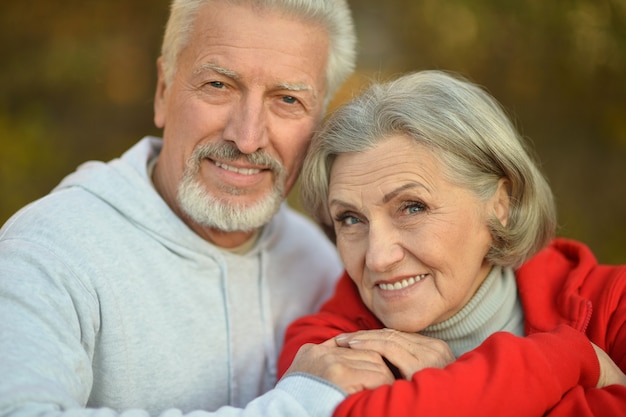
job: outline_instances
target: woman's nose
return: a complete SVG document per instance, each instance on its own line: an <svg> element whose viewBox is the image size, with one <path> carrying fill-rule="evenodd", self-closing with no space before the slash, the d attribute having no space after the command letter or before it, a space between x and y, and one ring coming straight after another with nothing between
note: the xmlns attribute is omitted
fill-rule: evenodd
<svg viewBox="0 0 626 417"><path fill-rule="evenodd" d="M380 273L390 271L399 263L403 260L405 254L399 238L399 233L390 227L387 227L383 224L374 224L370 223L370 227L368 245L365 257L366 266L370 271Z"/></svg>

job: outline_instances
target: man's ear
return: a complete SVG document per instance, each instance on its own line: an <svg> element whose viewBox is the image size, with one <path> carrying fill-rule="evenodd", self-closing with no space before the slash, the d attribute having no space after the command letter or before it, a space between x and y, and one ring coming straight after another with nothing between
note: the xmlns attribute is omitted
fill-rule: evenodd
<svg viewBox="0 0 626 417"><path fill-rule="evenodd" d="M491 205L492 211L498 219L503 226L506 226L508 222L510 211L510 184L509 179L503 178L499 180L497 189L493 196L491 200Z"/></svg>
<svg viewBox="0 0 626 417"><path fill-rule="evenodd" d="M154 103L154 122L157 128L161 129L165 126L166 118L166 111L167 103L166 101L167 87L163 65L163 57L159 57L157 61L157 73L158 77L155 94Z"/></svg>

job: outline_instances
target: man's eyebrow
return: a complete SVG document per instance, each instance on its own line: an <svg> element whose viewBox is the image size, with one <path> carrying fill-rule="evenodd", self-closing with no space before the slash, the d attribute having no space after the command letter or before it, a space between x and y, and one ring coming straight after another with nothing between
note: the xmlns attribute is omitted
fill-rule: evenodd
<svg viewBox="0 0 626 417"><path fill-rule="evenodd" d="M196 75L205 72L209 71L213 71L230 78L234 79L238 79L240 78L239 74L234 71L224 68L216 64L212 63L204 63L197 68L193 73Z"/></svg>
<svg viewBox="0 0 626 417"><path fill-rule="evenodd" d="M313 89L310 85L304 84L283 83L279 84L278 83L278 88L287 90L296 91L313 91Z"/></svg>
<svg viewBox="0 0 626 417"><path fill-rule="evenodd" d="M300 92L304 91L310 93L314 100L317 100L317 93L313 87L309 85L305 84L285 83L280 83L275 87L279 90L283 90L296 92Z"/></svg>

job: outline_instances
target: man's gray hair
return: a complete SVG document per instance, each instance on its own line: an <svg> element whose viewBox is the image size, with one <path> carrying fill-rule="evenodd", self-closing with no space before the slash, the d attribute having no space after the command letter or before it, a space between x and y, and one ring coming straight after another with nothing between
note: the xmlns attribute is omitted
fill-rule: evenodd
<svg viewBox="0 0 626 417"><path fill-rule="evenodd" d="M320 25L327 30L329 43L328 60L326 72L327 87L324 103L327 104L343 82L351 75L354 70L356 61L356 37L353 19L346 0L173 0L170 7L170 14L165 31L161 53L165 80L167 84L171 83L176 70L178 57L187 44L200 8L209 3L219 1L271 10L275 10L298 19Z"/></svg>

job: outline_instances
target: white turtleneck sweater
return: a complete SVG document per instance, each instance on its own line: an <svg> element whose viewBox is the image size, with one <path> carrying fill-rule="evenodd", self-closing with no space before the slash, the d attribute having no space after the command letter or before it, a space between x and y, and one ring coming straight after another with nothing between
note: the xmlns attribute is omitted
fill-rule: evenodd
<svg viewBox="0 0 626 417"><path fill-rule="evenodd" d="M521 336L523 335L523 312L518 294L514 271L509 268L494 266L487 277L471 300L456 314L443 322L428 327L420 333L426 336L446 341L456 357L475 348L494 332L505 331Z"/></svg>

